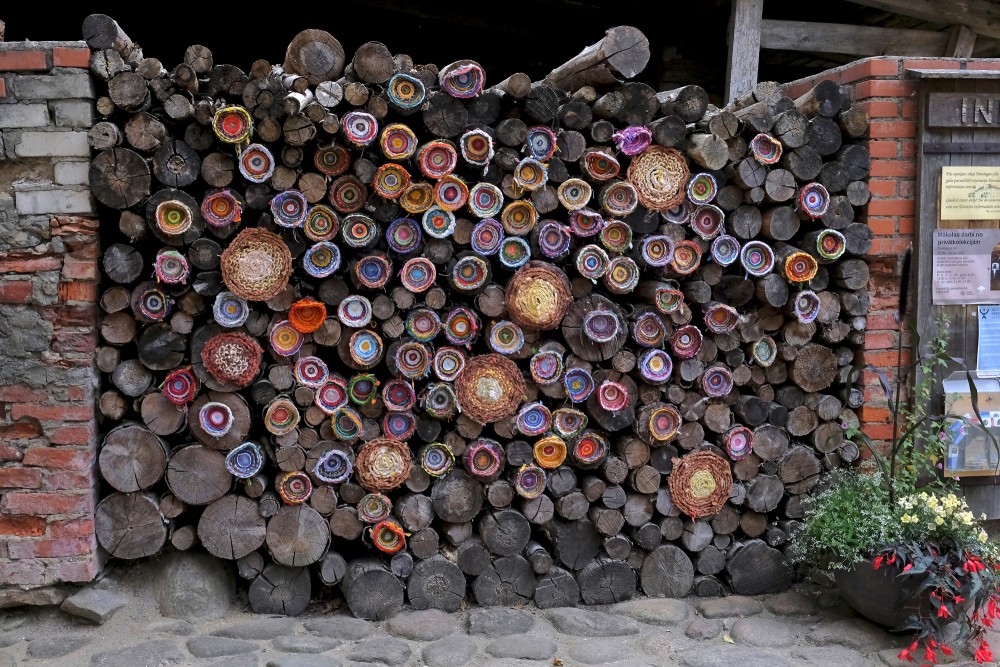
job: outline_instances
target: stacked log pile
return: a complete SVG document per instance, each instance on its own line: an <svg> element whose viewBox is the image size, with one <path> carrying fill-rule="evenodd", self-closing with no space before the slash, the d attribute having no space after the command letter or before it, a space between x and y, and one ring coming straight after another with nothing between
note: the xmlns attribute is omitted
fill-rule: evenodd
<svg viewBox="0 0 1000 667"><path fill-rule="evenodd" d="M99 461L106 487L96 514L99 540L114 558L141 558L166 548L199 549L236 562L256 610L294 614L306 607L314 585L338 586L353 613L383 619L405 603L454 611L467 596L484 605L610 603L634 596L767 592L789 585L790 569L780 551L820 473L858 458L842 427L856 426L861 394L848 383L867 308L867 228L854 218L866 201L869 157L861 142L868 118L830 81L794 101L768 83L726 109L714 108L697 85L661 92L631 80L648 61L648 43L638 30L621 26L537 83L520 73L491 85L473 60L437 68L370 41L349 58L335 37L315 29L298 34L280 65L257 60L248 71L214 62L210 49L195 45L172 70L142 52L111 18L94 14L83 23L100 89L91 182L104 213L102 348L104 438Z"/></svg>

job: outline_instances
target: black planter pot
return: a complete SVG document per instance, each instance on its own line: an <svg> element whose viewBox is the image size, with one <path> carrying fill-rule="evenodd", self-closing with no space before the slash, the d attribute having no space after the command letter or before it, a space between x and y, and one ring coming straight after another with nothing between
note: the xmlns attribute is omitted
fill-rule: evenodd
<svg viewBox="0 0 1000 667"><path fill-rule="evenodd" d="M835 579L839 593L848 604L860 615L891 630L898 631L911 630L907 622L918 611L918 600L913 596L920 584L920 578L900 576L896 567L886 566L875 570L872 564L872 559L868 559L859 563L849 570L835 570ZM928 598L919 602L930 605Z"/></svg>

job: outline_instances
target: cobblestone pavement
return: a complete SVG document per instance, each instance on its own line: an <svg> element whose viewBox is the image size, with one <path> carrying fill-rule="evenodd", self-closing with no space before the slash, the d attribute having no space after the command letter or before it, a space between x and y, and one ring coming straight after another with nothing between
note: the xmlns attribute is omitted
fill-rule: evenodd
<svg viewBox="0 0 1000 667"><path fill-rule="evenodd" d="M324 613L311 609L298 618L265 617L235 608L223 618L201 623L164 619L148 600L137 598L101 626L90 625L53 608L0 611L0 667L27 666L135 667L177 665L232 667L457 667L465 666L514 667L537 665L644 667L864 667L904 665L894 657L908 638L889 634L852 614L833 592L804 584L787 593L757 598L735 597L707 599L639 599L607 607L537 609L473 608L455 613L405 610L388 622L369 622L352 618L343 611ZM972 664L967 656L951 663L965 667Z"/></svg>

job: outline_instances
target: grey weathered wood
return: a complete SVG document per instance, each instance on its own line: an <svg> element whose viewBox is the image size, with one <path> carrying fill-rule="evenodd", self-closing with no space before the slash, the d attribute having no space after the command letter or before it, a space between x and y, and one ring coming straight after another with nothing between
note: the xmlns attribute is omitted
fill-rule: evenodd
<svg viewBox="0 0 1000 667"><path fill-rule="evenodd" d="M572 570L577 570L583 567L599 553L602 542L600 535L591 521L586 519L568 522L556 519L543 526L544 533L553 546L553 555L562 564Z"/></svg>
<svg viewBox="0 0 1000 667"><path fill-rule="evenodd" d="M888 49L893 55L906 56L945 56L949 37L948 33L913 29L890 28L832 23L764 19L761 23L760 48L765 49L835 53L862 56L874 56L886 54Z"/></svg>
<svg viewBox="0 0 1000 667"><path fill-rule="evenodd" d="M479 522L479 533L486 547L494 554L500 556L510 556L522 552L530 539L530 525L521 513L514 510L503 510L495 512L485 513Z"/></svg>
<svg viewBox="0 0 1000 667"><path fill-rule="evenodd" d="M694 577L694 567L689 557L677 546L666 544L658 547L647 555L640 573L641 586L644 593L651 597L685 597L690 591L693 585Z"/></svg>
<svg viewBox="0 0 1000 667"><path fill-rule="evenodd" d="M140 493L113 493L102 500L95 509L95 532L102 547L115 557L125 559L143 558L157 553L163 546L167 538L167 528L155 499L148 495Z"/></svg>
<svg viewBox="0 0 1000 667"><path fill-rule="evenodd" d="M519 554L496 559L490 567L473 581L472 590L477 603L483 606L510 606L524 604L531 600L535 591L535 576L528 561Z"/></svg>
<svg viewBox="0 0 1000 667"><path fill-rule="evenodd" d="M586 604L613 604L631 599L636 594L636 575L633 569L623 562L606 558L598 558L590 563L578 574L581 596Z"/></svg>
<svg viewBox="0 0 1000 667"><path fill-rule="evenodd" d="M540 609L545 609L557 607L576 606L580 598L579 584L571 573L560 567L553 566L550 570L537 578L534 596L536 606Z"/></svg>
<svg viewBox="0 0 1000 667"><path fill-rule="evenodd" d="M398 578L377 558L363 558L349 562L346 574L340 585L349 608L356 617L368 620L384 620L396 614L403 604L404 588Z"/></svg>
<svg viewBox="0 0 1000 667"><path fill-rule="evenodd" d="M726 567L734 592L743 595L757 595L780 592L787 589L792 584L792 568L786 557L779 551L770 547L761 540L752 540L739 547L731 557Z"/></svg>
<svg viewBox="0 0 1000 667"><path fill-rule="evenodd" d="M729 45L726 80L725 101L728 103L749 92L757 82L761 36L761 28L763 8L763 0L734 0L731 8L728 37Z"/></svg>
<svg viewBox="0 0 1000 667"><path fill-rule="evenodd" d="M258 614L277 614L287 616L296 616L302 613L308 605L311 597L311 578L308 569L301 567L289 567L272 563L265 566L262 572L251 584L249 590L249 598L251 606Z"/></svg>
<svg viewBox="0 0 1000 667"><path fill-rule="evenodd" d="M986 0L963 0L959 2L941 3L931 0L917 0L913 2L906 0L850 0L856 4L892 12L935 23L950 25L960 25L975 26L978 33L1000 39L1000 9L993 3Z"/></svg>
<svg viewBox="0 0 1000 667"><path fill-rule="evenodd" d="M466 578L461 569L443 556L437 555L421 561L415 565L407 583L407 597L414 609L439 609L446 612L458 611L464 601L466 586Z"/></svg>
<svg viewBox="0 0 1000 667"><path fill-rule="evenodd" d="M259 514L257 503L241 495L229 494L210 504L201 515L198 525L198 537L210 554L229 560L236 560L256 551L265 542L266 526L265 518Z"/></svg>

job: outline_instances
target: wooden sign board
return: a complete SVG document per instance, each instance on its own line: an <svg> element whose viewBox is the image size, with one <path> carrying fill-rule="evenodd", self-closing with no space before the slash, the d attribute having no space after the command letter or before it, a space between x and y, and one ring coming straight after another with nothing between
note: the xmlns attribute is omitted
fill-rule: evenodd
<svg viewBox="0 0 1000 667"><path fill-rule="evenodd" d="M970 93L952 92L942 93L930 92L928 98L927 127L956 128L991 128L1000 129L1000 94Z"/></svg>
<svg viewBox="0 0 1000 667"><path fill-rule="evenodd" d="M940 220L994 220L1000 218L1000 167L991 166L959 167L946 166L942 168L941 183Z"/></svg>

